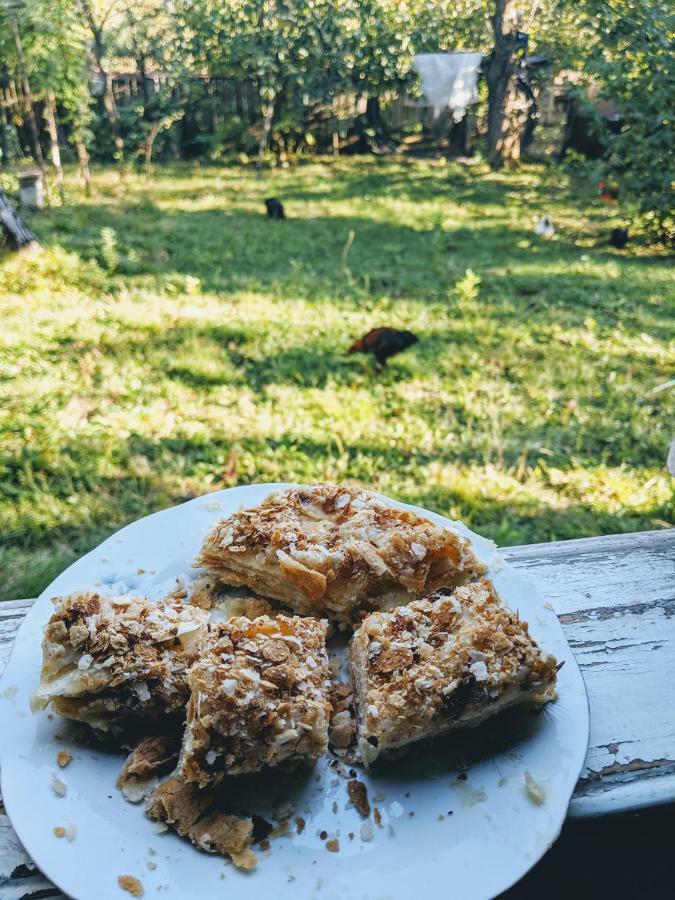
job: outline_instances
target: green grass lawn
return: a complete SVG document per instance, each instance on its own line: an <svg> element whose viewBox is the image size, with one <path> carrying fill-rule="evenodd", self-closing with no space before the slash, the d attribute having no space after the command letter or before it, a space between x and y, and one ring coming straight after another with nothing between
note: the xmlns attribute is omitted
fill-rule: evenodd
<svg viewBox="0 0 675 900"><path fill-rule="evenodd" d="M259 179L243 168L171 166L148 175L98 171L90 199L69 178L64 204L30 217L45 248L38 256L0 255L0 598L35 595L65 566L128 521L196 495L236 484L278 480L348 479L458 518L504 545L662 527L675 520L673 487L664 465L672 435L675 390L650 391L673 376L675 316L672 270L663 255L637 244L620 253L605 245L617 211L569 183L559 169L533 166L495 176L478 167L427 161L363 159L290 168ZM345 347L369 328L383 324L413 329L421 340L378 375L367 357L345 355ZM261 200L272 194L284 200L290 220L279 223L266 220ZM558 232L551 242L534 236L533 218L551 214Z"/></svg>

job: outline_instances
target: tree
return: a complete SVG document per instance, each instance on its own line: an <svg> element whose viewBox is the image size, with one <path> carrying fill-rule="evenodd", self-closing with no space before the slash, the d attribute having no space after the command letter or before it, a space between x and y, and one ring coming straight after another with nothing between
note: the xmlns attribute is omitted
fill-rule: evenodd
<svg viewBox="0 0 675 900"><path fill-rule="evenodd" d="M26 114L30 127L35 161L44 174L44 163L33 102L34 98L29 79L29 74L18 22L20 15L25 22L26 11L21 0L14 2L7 2L0 10L11 35L15 50L14 67L17 76L20 81L23 94L23 99L26 109Z"/></svg>
<svg viewBox="0 0 675 900"><path fill-rule="evenodd" d="M131 117L127 115L125 124L133 132L133 141L142 155L146 165L150 166L155 141L160 133L167 130L184 115L184 108L176 93L177 86L185 72L181 51L175 42L177 24L167 4L161 0L121 0L119 26L115 40L116 51L120 56L132 58L135 62L139 78L140 92L140 102L130 106Z"/></svg>
<svg viewBox="0 0 675 900"><path fill-rule="evenodd" d="M619 184L620 197L635 216L640 218L650 233L658 238L673 241L675 237L675 217L672 200L672 161L675 149L673 121L673 85L675 81L675 64L672 49L675 32L675 13L672 7L657 0L590 0L585 12L598 37L590 57L588 68L601 83L603 96L614 101L618 107L624 125L618 134L604 133L609 156L605 164L607 176Z"/></svg>
<svg viewBox="0 0 675 900"><path fill-rule="evenodd" d="M117 12L119 5L119 0L76 0L82 15L91 35L91 54L99 75L103 81L102 88L102 100L107 120L109 124L117 154L121 157L124 147L124 143L120 134L117 109L112 88L112 82L109 74L107 61L108 55L108 38L107 29Z"/></svg>
<svg viewBox="0 0 675 900"><path fill-rule="evenodd" d="M213 76L224 75L236 81L253 84L260 101L261 124L258 147L259 161L269 147L275 124L286 121L288 128L302 128L307 110L320 105L332 109L337 96L354 93L374 99L387 87L402 86L410 77L412 47L401 5L389 0L234 0L224 4L220 0L185 0L180 7L181 33L188 35L187 50L197 68ZM337 128L333 111L333 132Z"/></svg>
<svg viewBox="0 0 675 900"><path fill-rule="evenodd" d="M17 79L23 84L23 95L26 108L25 115L30 125L33 141L33 156L37 164L44 169L40 132L36 110L42 108L42 116L49 141L49 154L60 184L62 178L60 124L67 124L75 137L89 119L90 96L88 91L85 34L79 23L71 0L35 0L29 5L23 5L20 0L6 0L4 6L0 6L0 20L4 14L8 21L8 32L14 36L11 42L0 42L0 69L4 68L10 78Z"/></svg>

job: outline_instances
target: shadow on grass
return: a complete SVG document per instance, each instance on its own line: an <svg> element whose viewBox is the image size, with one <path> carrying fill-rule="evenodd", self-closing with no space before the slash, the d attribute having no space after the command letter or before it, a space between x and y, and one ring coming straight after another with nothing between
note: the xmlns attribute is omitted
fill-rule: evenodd
<svg viewBox="0 0 675 900"><path fill-rule="evenodd" d="M197 278L202 292L220 294L275 291L316 302L351 299L360 302L367 297L425 302L446 300L454 284L469 267L482 274L481 298L488 300L511 299L515 313L525 312L532 321L548 321L550 303L557 305L556 319L563 325L582 325L590 310L601 316L601 324L612 325L632 312L621 296L641 289L640 270L625 266L619 279L578 272L580 249L572 240L543 241L535 239L529 225L518 228L487 220L470 227L420 229L407 225L356 216L330 216L272 222L262 214L216 208L170 213L146 202L121 209L115 207L73 206L47 212L42 230L44 242L58 244L85 259L95 258L105 266L101 229L110 227L115 231L120 262L110 284L122 286L129 282L140 288L171 289L171 278ZM609 248L592 250L595 264L617 258ZM670 319L667 304L648 308L653 320ZM350 231L356 235L347 260L348 278L343 269L342 254ZM564 276L546 272L553 266L570 266Z"/></svg>

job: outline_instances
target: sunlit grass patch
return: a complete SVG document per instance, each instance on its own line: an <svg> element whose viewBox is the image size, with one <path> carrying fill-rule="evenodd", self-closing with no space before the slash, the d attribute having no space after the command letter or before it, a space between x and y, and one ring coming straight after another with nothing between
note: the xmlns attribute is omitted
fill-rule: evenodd
<svg viewBox="0 0 675 900"><path fill-rule="evenodd" d="M65 205L33 215L31 224L45 245L41 255L0 257L0 597L34 595L64 566L128 520L207 491L253 481L349 479L450 515L505 544L661 527L674 520L672 483L663 464L675 424L673 390L652 393L675 369L675 296L669 262L639 244L620 254L605 245L611 221L598 199L571 192L555 171L534 167L497 175L457 164L371 159L312 164L256 178L244 168L174 166L156 169L153 175L98 171L90 199L68 177ZM344 352L353 340L380 323L414 330L421 340L378 375L369 359ZM284 200L290 218L282 224L265 219L262 199L272 194ZM546 212L558 228L552 241L536 238L532 220Z"/></svg>

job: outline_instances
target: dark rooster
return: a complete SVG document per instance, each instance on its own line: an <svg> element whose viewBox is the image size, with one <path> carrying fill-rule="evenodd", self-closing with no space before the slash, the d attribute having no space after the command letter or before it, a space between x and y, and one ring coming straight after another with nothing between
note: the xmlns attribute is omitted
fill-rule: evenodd
<svg viewBox="0 0 675 900"><path fill-rule="evenodd" d="M388 359L399 353L418 342L417 336L409 331L385 327L373 329L349 348L348 353L371 353L375 358L380 367L384 367Z"/></svg>
<svg viewBox="0 0 675 900"><path fill-rule="evenodd" d="M275 198L268 198L264 200L268 217L275 220L283 220L286 218L284 208L281 202Z"/></svg>
<svg viewBox="0 0 675 900"><path fill-rule="evenodd" d="M629 234L626 228L614 228L611 232L609 240L610 245L618 249L623 249L629 241Z"/></svg>

